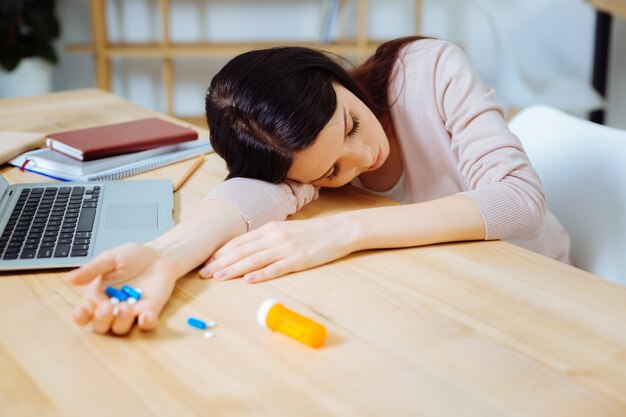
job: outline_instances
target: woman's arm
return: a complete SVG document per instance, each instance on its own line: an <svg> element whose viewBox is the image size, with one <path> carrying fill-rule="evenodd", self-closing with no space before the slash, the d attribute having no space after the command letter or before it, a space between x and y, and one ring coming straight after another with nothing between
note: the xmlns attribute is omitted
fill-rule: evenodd
<svg viewBox="0 0 626 417"><path fill-rule="evenodd" d="M380 248L391 248L419 246L447 242L478 240L485 240L485 226L482 216L475 203L466 196L458 194L422 203L358 210L337 215L338 224L344 224L346 228L356 231L348 234L353 240L350 244L353 251Z"/></svg>
<svg viewBox="0 0 626 417"><path fill-rule="evenodd" d="M246 232L247 226L237 209L230 204L220 200L208 200L200 204L188 218L182 220L178 225L159 237L145 244L157 251L163 259L169 260L175 265L177 278L181 277L208 259L213 252L229 240Z"/></svg>
<svg viewBox="0 0 626 417"><path fill-rule="evenodd" d="M81 301L74 311L74 319L81 326L91 322L93 331L99 333L112 332L119 335L128 333L136 319L141 330L149 330L156 327L159 315L173 291L176 280L203 262L219 247L224 243L246 231L246 224L237 210L228 203L218 200L209 200L198 206L192 214L178 225L161 236L143 245L129 243L106 251L84 266L69 273L68 279L71 283L80 285L89 284ZM107 286L120 286L126 284L142 290L142 298L135 304L121 303L115 306L111 304L104 291Z"/></svg>
<svg viewBox="0 0 626 417"><path fill-rule="evenodd" d="M176 280L202 263L225 243L236 237L273 220L283 220L317 197L317 191L313 186L289 182L282 184L273 184L249 179L237 178L222 183L202 201L191 215L165 234L143 245L129 243L104 252L86 265L71 272L68 276L69 282L80 285L90 284L74 312L75 322L84 325L91 322L93 331L100 333L111 331L116 334L128 333L136 319L140 328L147 331L156 327L159 315L173 291ZM142 299L135 306L123 303L113 307L104 291L107 286L128 284L142 290Z"/></svg>
<svg viewBox="0 0 626 417"><path fill-rule="evenodd" d="M521 142L509 129L505 121L503 107L496 102L494 90L485 85L463 51L457 45L444 41L433 41L440 50L436 55L434 72L436 104L439 114L451 138L450 149L458 160L458 170L464 179L469 190L463 193L474 202L480 211L486 227L485 239L538 239L544 231L546 200L542 184L523 149ZM412 62L408 60L406 65L425 65L421 62Z"/></svg>
<svg viewBox="0 0 626 417"><path fill-rule="evenodd" d="M480 212L474 202L464 195L455 195L423 203L350 211L331 216L299 221L273 222L236 238L226 244L213 255L213 260L199 273L206 277L212 276L221 281L242 276L250 282L261 282L293 272L310 268L335 260L352 252L365 249L407 247L454 241L481 240L485 238L485 226Z"/></svg>
<svg viewBox="0 0 626 417"><path fill-rule="evenodd" d="M254 179L244 178L232 178L215 187L203 201L217 199L229 203L238 211L245 221L249 231L253 230L271 221L281 221L299 210L305 205L317 198L319 189L309 184L303 184L292 181L276 184Z"/></svg>

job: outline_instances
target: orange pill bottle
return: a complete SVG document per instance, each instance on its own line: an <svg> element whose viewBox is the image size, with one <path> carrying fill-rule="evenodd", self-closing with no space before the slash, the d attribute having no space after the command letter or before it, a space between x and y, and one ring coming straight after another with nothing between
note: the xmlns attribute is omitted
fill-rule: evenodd
<svg viewBox="0 0 626 417"><path fill-rule="evenodd" d="M322 346L325 340L327 332L324 326L287 308L274 299L267 299L260 306L257 313L257 318L261 326L283 334L304 344L314 348L318 348Z"/></svg>

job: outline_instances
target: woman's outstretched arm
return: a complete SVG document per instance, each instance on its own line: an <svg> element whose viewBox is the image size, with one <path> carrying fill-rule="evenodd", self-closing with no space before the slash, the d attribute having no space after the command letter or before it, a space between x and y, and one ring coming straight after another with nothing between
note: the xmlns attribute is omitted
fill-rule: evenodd
<svg viewBox="0 0 626 417"><path fill-rule="evenodd" d="M137 319L140 329L149 330L156 327L159 315L174 289L176 280L202 263L218 248L231 239L246 232L246 223L239 213L232 205L220 200L209 200L198 206L192 214L178 225L161 236L143 245L129 243L104 252L87 264L71 272L67 277L70 282L77 285L89 284L79 305L75 308L74 317L77 323L85 325L91 322L93 331L100 333L111 331L116 334L126 334ZM108 285L119 286L126 284L142 290L142 298L135 304L121 303L115 306L110 303L104 291Z"/></svg>
<svg viewBox="0 0 626 417"><path fill-rule="evenodd" d="M479 209L471 199L460 194L422 203L350 211L331 216L299 221L273 222L236 238L226 244L213 255L214 260L201 270L201 275L222 280L243 277L250 282L261 282L293 272L310 268L335 260L355 251L368 249L408 247L455 241L483 240L485 236L485 225Z"/></svg>

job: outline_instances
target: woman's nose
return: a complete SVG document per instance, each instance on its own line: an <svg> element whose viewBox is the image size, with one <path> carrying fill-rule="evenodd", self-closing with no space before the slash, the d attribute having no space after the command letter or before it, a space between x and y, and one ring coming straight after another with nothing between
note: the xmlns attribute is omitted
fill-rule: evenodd
<svg viewBox="0 0 626 417"><path fill-rule="evenodd" d="M351 155L352 159L354 165L361 168L366 168L370 166L373 161L371 155L371 149L367 145L363 144L359 144L352 147L351 151Z"/></svg>

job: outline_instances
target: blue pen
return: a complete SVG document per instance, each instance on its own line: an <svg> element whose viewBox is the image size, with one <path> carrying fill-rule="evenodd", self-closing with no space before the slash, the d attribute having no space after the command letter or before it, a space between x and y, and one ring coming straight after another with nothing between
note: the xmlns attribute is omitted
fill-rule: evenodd
<svg viewBox="0 0 626 417"><path fill-rule="evenodd" d="M65 182L71 182L71 180L64 178L58 177L48 174L37 171L32 169L26 168L25 168L22 170L34 173L50 178L58 180ZM16 168L19 169L21 168Z"/></svg>

